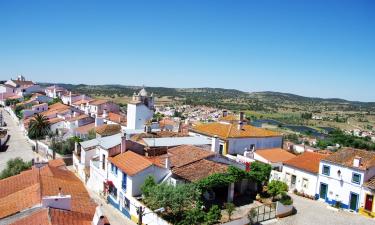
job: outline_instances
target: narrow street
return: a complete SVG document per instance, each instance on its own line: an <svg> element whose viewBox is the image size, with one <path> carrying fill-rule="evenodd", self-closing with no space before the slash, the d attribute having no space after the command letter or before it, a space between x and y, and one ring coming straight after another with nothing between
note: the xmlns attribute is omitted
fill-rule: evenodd
<svg viewBox="0 0 375 225"><path fill-rule="evenodd" d="M0 172L6 167L6 162L11 159L18 157L28 161L37 156L32 150L32 144L28 143L23 133L20 128L16 123L10 116L7 111L0 107L0 109L3 115L4 121L7 125L5 128L8 130L8 140L0 150Z"/></svg>

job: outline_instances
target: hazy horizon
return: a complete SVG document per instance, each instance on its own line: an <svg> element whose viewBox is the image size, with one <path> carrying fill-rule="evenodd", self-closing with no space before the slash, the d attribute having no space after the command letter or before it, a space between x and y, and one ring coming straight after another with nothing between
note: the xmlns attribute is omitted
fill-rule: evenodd
<svg viewBox="0 0 375 225"><path fill-rule="evenodd" d="M55 83L114 84L182 88L208 87L234 89L248 92L269 91L324 98L338 98L355 101L375 102L374 86L375 78L375 2L368 0L348 1L334 0L330 1L320 0L287 0L283 1L271 0L259 1L239 0L234 2L229 0L183 1L160 0L148 1L75 1L71 0L59 1L14 1L0 1L0 80L6 80L20 74L31 80Z"/></svg>

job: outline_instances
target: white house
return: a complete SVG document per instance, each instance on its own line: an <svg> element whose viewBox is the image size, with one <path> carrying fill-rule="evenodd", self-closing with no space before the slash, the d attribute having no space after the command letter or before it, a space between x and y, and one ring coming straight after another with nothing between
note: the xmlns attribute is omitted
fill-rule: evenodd
<svg viewBox="0 0 375 225"><path fill-rule="evenodd" d="M132 101L127 105L127 128L137 130L144 129L144 125L150 120L153 118L154 110L154 98L152 93L149 97L147 92L143 87L138 94L134 93Z"/></svg>
<svg viewBox="0 0 375 225"><path fill-rule="evenodd" d="M316 197L330 204L341 203L342 208L357 212L364 207L366 200L363 191L363 185L368 182L371 178L375 176L375 152L346 148L339 151L320 161L318 181L318 185Z"/></svg>
<svg viewBox="0 0 375 225"><path fill-rule="evenodd" d="M56 85L52 85L54 86L50 86L45 89L46 96L50 97L51 98L61 98L64 94L68 93L67 89L64 88Z"/></svg>
<svg viewBox="0 0 375 225"><path fill-rule="evenodd" d="M30 108L32 109L25 109L21 112L23 112L23 117L24 119L34 115L38 113L40 113L44 112L48 110L48 105L47 103L44 103L40 104L34 105Z"/></svg>
<svg viewBox="0 0 375 225"><path fill-rule="evenodd" d="M280 148L273 148L271 149L266 149L256 150L253 154L253 159L257 161L265 163L271 165L273 169L279 170L281 171L283 164L283 163L296 157L297 156L287 151Z"/></svg>
<svg viewBox="0 0 375 225"><path fill-rule="evenodd" d="M61 94L61 99L63 103L67 105L71 105L75 102L76 102L80 100L88 100L92 99L87 96L82 94L75 94L71 92L67 93L66 93L62 95Z"/></svg>
<svg viewBox="0 0 375 225"><path fill-rule="evenodd" d="M205 136L211 138L217 136L220 140L220 146L219 150L220 154L224 155L228 154L233 155L244 155L245 151L252 150L266 149L275 148L280 148L282 145L282 135L276 132L244 124L241 120L237 124L225 121L219 121L221 122L207 123L198 125L190 129L189 134L195 136Z"/></svg>
<svg viewBox="0 0 375 225"><path fill-rule="evenodd" d="M282 172L278 178L274 177L270 178L280 180L284 182L288 185L290 192L295 190L299 192L314 198L316 193L318 178L320 160L325 159L328 155L321 154L312 152L306 152L304 153L284 162L283 165Z"/></svg>

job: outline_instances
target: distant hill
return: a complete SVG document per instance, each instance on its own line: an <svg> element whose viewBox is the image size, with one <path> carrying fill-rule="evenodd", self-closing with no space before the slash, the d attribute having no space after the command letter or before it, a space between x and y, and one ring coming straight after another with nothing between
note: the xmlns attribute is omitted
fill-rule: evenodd
<svg viewBox="0 0 375 225"><path fill-rule="evenodd" d="M146 90L158 97L168 97L176 102L195 105L204 105L235 110L252 110L275 111L282 110L309 111L349 111L375 111L375 102L364 102L352 101L336 98L330 98L328 99L312 97L306 97L293 94L276 92L254 92L250 93L241 91L234 89L212 88L176 88L154 87L146 87ZM119 97L130 96L141 88L140 86L108 85L90 85L80 84L76 85L59 83L58 85L66 88L72 91L87 94L93 96ZM53 85L50 83L43 83L40 85Z"/></svg>

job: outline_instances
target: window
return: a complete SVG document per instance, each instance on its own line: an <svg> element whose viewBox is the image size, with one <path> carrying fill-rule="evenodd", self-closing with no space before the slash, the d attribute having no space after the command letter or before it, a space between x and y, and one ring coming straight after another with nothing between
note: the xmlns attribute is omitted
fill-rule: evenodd
<svg viewBox="0 0 375 225"><path fill-rule="evenodd" d="M102 157L102 169L105 170L105 154L103 154Z"/></svg>
<svg viewBox="0 0 375 225"><path fill-rule="evenodd" d="M114 185L110 185L109 188L109 194L116 199L117 199L117 189Z"/></svg>
<svg viewBox="0 0 375 225"><path fill-rule="evenodd" d="M330 174L330 167L326 165L323 165L322 174L329 176Z"/></svg>
<svg viewBox="0 0 375 225"><path fill-rule="evenodd" d="M304 178L303 179L302 187L306 189L308 188L308 179Z"/></svg>
<svg viewBox="0 0 375 225"><path fill-rule="evenodd" d="M117 177L118 171L118 167L117 167L113 164L111 164L111 170L112 174L116 175Z"/></svg>
<svg viewBox="0 0 375 225"><path fill-rule="evenodd" d="M359 184L360 184L361 179L361 175L357 173L353 173L352 176L352 183Z"/></svg>
<svg viewBox="0 0 375 225"><path fill-rule="evenodd" d="M130 208L130 200L124 196L124 207L129 210Z"/></svg>
<svg viewBox="0 0 375 225"><path fill-rule="evenodd" d="M123 174L122 184L122 188L125 192L126 189L127 183L127 176L124 172Z"/></svg>

